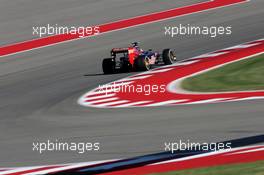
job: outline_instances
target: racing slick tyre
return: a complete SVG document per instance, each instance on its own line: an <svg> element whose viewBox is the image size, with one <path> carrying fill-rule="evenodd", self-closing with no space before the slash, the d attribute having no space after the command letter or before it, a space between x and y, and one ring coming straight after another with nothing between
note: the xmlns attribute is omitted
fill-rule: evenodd
<svg viewBox="0 0 264 175"><path fill-rule="evenodd" d="M169 65L173 64L176 60L176 57L174 53L171 49L164 49L162 53L162 58L165 65Z"/></svg>
<svg viewBox="0 0 264 175"><path fill-rule="evenodd" d="M139 56L139 57L135 59L134 64L135 70L138 71L148 71L151 67L150 63L149 62L149 58L146 56L143 55Z"/></svg>
<svg viewBox="0 0 264 175"><path fill-rule="evenodd" d="M111 74L115 73L115 60L111 58L105 58L102 63L102 66L104 74Z"/></svg>

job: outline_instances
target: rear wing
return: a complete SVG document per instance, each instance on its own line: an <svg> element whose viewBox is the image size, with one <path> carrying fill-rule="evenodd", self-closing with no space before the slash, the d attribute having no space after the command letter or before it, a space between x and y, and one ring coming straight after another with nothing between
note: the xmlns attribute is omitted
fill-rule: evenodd
<svg viewBox="0 0 264 175"><path fill-rule="evenodd" d="M113 48L111 51L112 54L123 53L128 53L128 50L130 49L126 48Z"/></svg>

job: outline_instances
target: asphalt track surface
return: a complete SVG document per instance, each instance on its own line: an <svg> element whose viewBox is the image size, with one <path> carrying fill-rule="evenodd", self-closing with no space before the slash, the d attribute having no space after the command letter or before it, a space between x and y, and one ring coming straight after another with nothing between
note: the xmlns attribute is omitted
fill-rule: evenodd
<svg viewBox="0 0 264 175"><path fill-rule="evenodd" d="M152 48L157 51L166 48L175 48L179 59L184 59L238 44L258 39L263 38L264 20L264 0L253 0L246 3L177 18L93 37L0 58L0 163L2 167L65 163L133 157L134 156L164 151L164 142L175 141L210 142L225 140L254 135L263 134L264 112L262 100L227 103L166 107L119 109L100 109L83 107L77 104L78 98L86 92L102 84L130 75L128 74L102 75L101 66L102 58L106 57L112 47L122 47L134 41L139 41L144 48ZM54 1L28 0L13 1L3 0L0 7L0 41L1 45L32 39L32 26L58 23L62 25L77 25L84 26L104 23L157 11L188 5L203 1L189 0L185 1L175 0L162 1L158 0L153 1L141 0L130 1L114 0L92 0L88 1L58 0ZM32 142L47 141L47 139L58 139L69 142L100 142L100 151L81 154L70 152L48 152L41 154L32 151ZM164 37L164 26L178 26L179 24L204 26L232 26L233 35L214 38L202 36L181 36L174 38Z"/></svg>

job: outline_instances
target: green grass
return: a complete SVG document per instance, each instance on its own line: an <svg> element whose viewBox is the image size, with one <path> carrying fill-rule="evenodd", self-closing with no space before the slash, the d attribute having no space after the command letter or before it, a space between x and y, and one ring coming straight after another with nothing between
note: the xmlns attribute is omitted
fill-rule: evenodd
<svg viewBox="0 0 264 175"><path fill-rule="evenodd" d="M264 90L264 54L258 56L229 64L224 66L204 73L196 76L185 79L182 83L182 88L189 91L204 92L214 92L235 91L258 90Z"/></svg>
<svg viewBox="0 0 264 175"><path fill-rule="evenodd" d="M186 170L170 172L166 173L154 174L151 175L264 175L264 161L260 161L252 163L237 164L227 165L212 167L206 168L202 168Z"/></svg>

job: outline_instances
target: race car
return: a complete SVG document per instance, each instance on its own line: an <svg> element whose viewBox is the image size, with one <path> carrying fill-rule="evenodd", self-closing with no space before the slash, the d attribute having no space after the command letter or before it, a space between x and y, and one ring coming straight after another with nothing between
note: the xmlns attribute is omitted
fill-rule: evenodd
<svg viewBox="0 0 264 175"><path fill-rule="evenodd" d="M164 49L161 53L152 51L152 48L147 51L142 50L139 46L137 42L133 42L131 47L123 48L113 48L111 51L111 58L107 58L103 59L102 66L104 74L111 74L119 72L143 71L147 71L151 69L154 65L159 65L160 63L164 63L165 65L169 65L174 63L176 61L176 57L174 52L170 49Z"/></svg>

